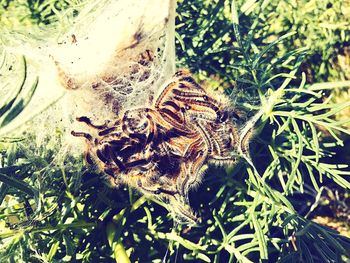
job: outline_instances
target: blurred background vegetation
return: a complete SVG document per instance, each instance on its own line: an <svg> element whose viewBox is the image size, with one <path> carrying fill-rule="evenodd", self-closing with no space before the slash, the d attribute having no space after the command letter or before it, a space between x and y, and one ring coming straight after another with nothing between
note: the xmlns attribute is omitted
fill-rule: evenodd
<svg viewBox="0 0 350 263"><path fill-rule="evenodd" d="M45 144L35 144L35 134L9 134L0 136L0 262L162 262L163 258L167 262L256 262L263 260L270 262L343 262L349 259L350 244L349 207L350 119L350 32L350 0L275 0L267 1L187 0L178 2L176 22L177 66L189 68L203 84L226 93L241 112L245 123L261 108L263 113L256 127L256 135L251 144L251 157L256 170L243 161L234 167L210 168L198 190L193 191L192 206L202 219L202 224L195 226L176 226L161 202L147 200L131 189L111 189L102 182L98 175L88 170L81 159L57 154L61 146L62 130L44 138ZM56 22L62 11L84 1L44 0L0 0L0 28L10 30L20 25L44 27ZM12 59L2 54L0 66L0 89L12 84L14 90L7 98L0 98L0 128L13 120L35 93L36 79L28 81L25 58ZM13 82L4 82L5 77L12 78Z"/></svg>

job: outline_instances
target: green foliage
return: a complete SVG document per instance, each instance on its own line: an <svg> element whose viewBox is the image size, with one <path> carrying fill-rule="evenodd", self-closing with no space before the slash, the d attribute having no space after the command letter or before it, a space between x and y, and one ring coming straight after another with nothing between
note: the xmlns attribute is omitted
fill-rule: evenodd
<svg viewBox="0 0 350 263"><path fill-rule="evenodd" d="M350 1L326 0L276 1L272 0L259 2L254 0L250 1L239 0L239 18L242 31L247 33L246 40L254 40L253 52L261 47L266 46L284 35L292 34L280 44L271 46L268 58L288 56L289 53L301 48L307 48L308 52L305 57L301 69L306 72L309 80L314 82L344 79L346 75L339 59L349 45L350 27ZM178 17L178 43L183 49L178 51L181 65L191 67L196 72L203 70L205 74L217 74L226 80L233 76L237 79L242 73L234 66L242 57L237 56L237 46L231 43L236 41L232 29L230 5L231 1L223 0L217 1L182 1L180 6L181 10ZM281 72L277 70L274 74ZM281 62L276 64L281 66Z"/></svg>
<svg viewBox="0 0 350 263"><path fill-rule="evenodd" d="M329 228L321 226L308 219L319 190L323 185L336 184L339 189L350 189L348 166L342 163L337 154L344 146L344 134L350 135L343 125L349 121L349 116L339 120L333 117L350 106L350 101L333 102L332 91L349 85L349 81L310 83L307 75L301 72L306 62L313 70L321 67L331 69L336 50L348 40L349 22L340 16L338 1L297 1L248 1L243 4L229 1L191 1L179 2L177 22L177 50L179 66L188 67L215 89L220 85L230 97L234 105L248 116L241 121L255 126L255 137L251 143L250 154L235 167L211 168L198 190L193 192L192 205L202 219L201 225L190 227L175 225L163 204L156 200L150 201L129 189L111 189L102 182L98 174L87 170L83 159L62 153L62 130L44 139L45 145L35 145L35 133L18 138L0 136L0 262L68 262L72 261L95 262L152 262L160 262L165 255L168 262L182 261L195 262L257 262L265 259L272 262L340 262L350 249L350 240ZM24 89L26 60L21 57L15 69L22 73L12 85L10 96L0 104L0 122L10 122L15 116L16 104L24 107L33 94L37 82ZM312 79L320 81L328 76L325 72L316 70ZM39 12L41 5L50 6L38 1L35 11ZM325 23L327 31L319 30L319 23ZM320 22L317 17L321 12L325 19ZM313 59L321 54L322 59L316 63ZM341 76L331 73L328 80ZM41 17L35 22L42 23Z"/></svg>
<svg viewBox="0 0 350 263"><path fill-rule="evenodd" d="M19 25L24 24L29 25L36 24L40 26L44 26L57 21L62 11L66 9L70 6L76 5L81 1L59 0L55 1L35 0L0 0L0 20L1 24L7 27L14 29Z"/></svg>
<svg viewBox="0 0 350 263"><path fill-rule="evenodd" d="M25 57L20 57L10 54L3 49L2 51L0 65L0 71L1 81L0 85L1 94L3 98L0 102L0 128L4 127L16 118L20 114L30 101L35 91L38 84L38 78L35 78L34 83L30 84L28 83L27 74L27 63ZM13 83L14 81L18 83Z"/></svg>

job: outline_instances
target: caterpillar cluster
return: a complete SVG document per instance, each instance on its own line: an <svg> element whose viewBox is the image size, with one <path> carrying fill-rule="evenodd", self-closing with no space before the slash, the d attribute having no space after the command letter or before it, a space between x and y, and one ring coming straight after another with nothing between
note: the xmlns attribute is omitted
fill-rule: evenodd
<svg viewBox="0 0 350 263"><path fill-rule="evenodd" d="M114 120L110 120L102 125L96 125L86 116L77 118L78 121L84 123L98 133L94 136L86 132L72 132L73 136L85 137L88 147L86 158L89 163L97 165L107 176L110 182L116 186L126 184L131 186L143 193L158 197L171 203L181 217L188 221L197 222L198 218L194 214L189 207L188 192L200 183L208 163L212 162L219 165L236 162L239 143L239 135L233 119L238 117L233 111L229 111L225 98L210 94L193 79L188 70L182 70L177 72L149 107L142 107L126 110Z"/></svg>

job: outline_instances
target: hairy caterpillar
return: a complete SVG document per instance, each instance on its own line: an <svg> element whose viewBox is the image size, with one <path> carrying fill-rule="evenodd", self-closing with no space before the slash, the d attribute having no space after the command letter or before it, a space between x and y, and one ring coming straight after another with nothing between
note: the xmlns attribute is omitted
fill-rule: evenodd
<svg viewBox="0 0 350 263"><path fill-rule="evenodd" d="M208 163L212 162L218 164L235 163L237 156L239 141L238 129L234 126L234 119L237 115L229 110L225 98L209 93L195 81L187 70L182 70L177 72L155 99L151 106L128 109L119 114L115 120L108 120L102 125L96 125L86 116L77 118L78 121L84 123L97 132L97 137L85 132L72 132L73 136L84 137L88 145L86 159L91 164L95 163L107 176L110 182L115 185L125 184L129 185L143 193L148 194L167 201L175 207L177 214L189 221L199 221L189 207L188 192L200 183Z"/></svg>

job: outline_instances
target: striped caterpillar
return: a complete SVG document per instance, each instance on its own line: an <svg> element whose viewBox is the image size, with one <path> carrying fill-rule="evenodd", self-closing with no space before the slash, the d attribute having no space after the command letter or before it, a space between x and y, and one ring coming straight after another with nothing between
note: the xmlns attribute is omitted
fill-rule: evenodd
<svg viewBox="0 0 350 263"><path fill-rule="evenodd" d="M218 97L205 91L191 76L189 71L181 70L176 73L171 81L160 93L150 107L143 107L126 110L113 122L107 122L102 125L95 125L88 117L84 116L76 119L97 131L97 137L85 132L72 132L73 136L85 137L88 147L86 158L89 163L97 165L107 176L108 180L115 186L123 184L129 185L143 193L151 195L167 201L174 206L178 214L187 221L199 221L188 206L188 191L200 183L208 163L222 164L235 162L237 157L239 138L238 132L233 119L238 117L233 111L229 111L224 98Z"/></svg>

